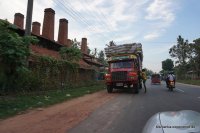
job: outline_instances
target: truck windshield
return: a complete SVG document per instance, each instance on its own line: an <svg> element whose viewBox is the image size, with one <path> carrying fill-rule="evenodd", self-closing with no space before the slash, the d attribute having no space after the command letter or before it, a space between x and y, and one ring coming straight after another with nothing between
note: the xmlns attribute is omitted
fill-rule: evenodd
<svg viewBox="0 0 200 133"><path fill-rule="evenodd" d="M133 63L132 61L127 61L125 62L117 62L111 63L111 68L131 68Z"/></svg>

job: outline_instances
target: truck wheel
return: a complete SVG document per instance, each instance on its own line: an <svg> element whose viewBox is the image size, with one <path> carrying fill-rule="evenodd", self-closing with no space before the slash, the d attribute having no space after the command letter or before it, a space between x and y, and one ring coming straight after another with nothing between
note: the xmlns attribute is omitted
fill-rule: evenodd
<svg viewBox="0 0 200 133"><path fill-rule="evenodd" d="M113 87L111 85L107 85L107 91L108 93L112 93L113 91Z"/></svg>

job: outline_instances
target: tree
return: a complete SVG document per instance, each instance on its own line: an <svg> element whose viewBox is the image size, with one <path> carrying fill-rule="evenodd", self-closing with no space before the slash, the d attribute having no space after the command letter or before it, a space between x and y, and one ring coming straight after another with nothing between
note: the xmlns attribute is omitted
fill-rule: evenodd
<svg viewBox="0 0 200 133"><path fill-rule="evenodd" d="M100 62L104 61L105 57L104 52L101 50L98 54L98 61Z"/></svg>
<svg viewBox="0 0 200 133"><path fill-rule="evenodd" d="M186 61L189 57L190 53L189 54L190 49L189 51L190 47L187 39L185 42L184 39L179 35L177 39L177 45L172 46L169 51L169 53L172 58L178 59L177 63L179 63L179 64L184 66L185 64L186 66Z"/></svg>
<svg viewBox="0 0 200 133"><path fill-rule="evenodd" d="M73 61L77 61L81 59L82 56L80 48L80 41L79 43L75 37L72 41L72 47L68 48L66 47L62 47L59 52L62 59L73 62Z"/></svg>
<svg viewBox="0 0 200 133"><path fill-rule="evenodd" d="M22 74L27 72L28 71L27 60L30 54L29 46L32 42L32 44L37 43L37 41L38 41L36 37L28 36L22 37L18 35L15 31L17 29L16 27L5 20L0 20L0 88L2 88L7 91L10 90L15 90L17 87L19 79L22 80L20 77Z"/></svg>
<svg viewBox="0 0 200 133"><path fill-rule="evenodd" d="M189 65L190 63L190 68L195 71L200 75L200 38L197 39L193 41L195 43L191 43L190 46L191 53L190 56Z"/></svg>
<svg viewBox="0 0 200 133"><path fill-rule="evenodd" d="M171 59L167 59L163 61L162 62L162 69L165 71L172 71L174 67L173 61Z"/></svg>
<svg viewBox="0 0 200 133"><path fill-rule="evenodd" d="M72 39L72 47L75 48L80 49L80 42L77 41L75 37L73 41Z"/></svg>
<svg viewBox="0 0 200 133"><path fill-rule="evenodd" d="M62 59L69 61L77 61L81 59L82 55L80 49L79 49L75 47L68 48L66 47L62 47L59 52L60 54Z"/></svg>
<svg viewBox="0 0 200 133"><path fill-rule="evenodd" d="M176 70L176 73L180 79L185 79L186 77L185 73L187 72L189 67L188 66L188 61L191 57L191 48L189 43L188 40L185 40L179 35L177 39L177 44L170 48L169 53L171 57L177 59L176 62L176 64L178 64L175 70Z"/></svg>
<svg viewBox="0 0 200 133"><path fill-rule="evenodd" d="M105 59L105 55L103 51L101 50L98 54L98 61L104 65L107 65L107 63Z"/></svg>
<svg viewBox="0 0 200 133"><path fill-rule="evenodd" d="M90 55L91 50L90 50L89 46L87 51L88 55Z"/></svg>
<svg viewBox="0 0 200 133"><path fill-rule="evenodd" d="M199 38L193 41L194 43L194 51L196 55L197 58L197 56L200 57L200 38Z"/></svg>

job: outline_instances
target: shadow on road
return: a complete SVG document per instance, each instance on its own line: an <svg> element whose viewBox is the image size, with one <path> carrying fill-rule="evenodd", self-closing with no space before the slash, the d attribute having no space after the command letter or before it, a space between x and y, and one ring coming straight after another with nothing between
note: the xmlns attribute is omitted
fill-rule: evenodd
<svg viewBox="0 0 200 133"><path fill-rule="evenodd" d="M113 92L111 93L118 94L122 94L120 93L127 94L134 94L133 90L134 92L134 90L126 88L122 89L113 89Z"/></svg>

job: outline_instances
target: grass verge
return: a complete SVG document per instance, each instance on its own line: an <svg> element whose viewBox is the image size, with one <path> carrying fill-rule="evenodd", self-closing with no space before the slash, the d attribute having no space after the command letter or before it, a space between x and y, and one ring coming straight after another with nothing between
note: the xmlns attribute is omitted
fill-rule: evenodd
<svg viewBox="0 0 200 133"><path fill-rule="evenodd" d="M39 95L35 93L23 95L11 96L4 97L0 97L0 119L4 119L17 114L20 114L29 109L31 109L41 107L47 107L47 106L62 102L74 98L82 96L86 94L90 94L104 89L104 83L100 82L95 85L89 86L87 87L71 88L63 90L47 91L41 94L41 92Z"/></svg>
<svg viewBox="0 0 200 133"><path fill-rule="evenodd" d="M176 82L184 83L185 84L198 85L200 86L200 80L179 80Z"/></svg>

